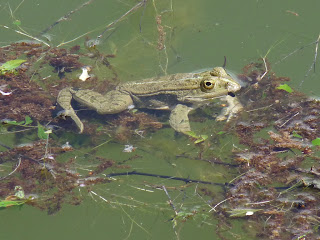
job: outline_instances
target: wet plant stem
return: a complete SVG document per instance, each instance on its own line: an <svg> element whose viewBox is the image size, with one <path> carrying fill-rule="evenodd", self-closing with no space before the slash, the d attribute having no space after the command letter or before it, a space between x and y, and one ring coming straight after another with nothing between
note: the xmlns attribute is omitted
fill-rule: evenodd
<svg viewBox="0 0 320 240"><path fill-rule="evenodd" d="M209 210L209 212L214 211L216 212L215 208L216 210L216 206L217 207L223 203L233 198L234 197L230 197L228 198L223 200L215 205L214 207Z"/></svg>
<svg viewBox="0 0 320 240"><path fill-rule="evenodd" d="M170 206L171 206L175 213L175 215L179 215L178 214L177 210L173 203L169 194L165 186L163 184L162 188L167 196L168 197Z"/></svg>
<svg viewBox="0 0 320 240"><path fill-rule="evenodd" d="M317 59L318 51L318 47L320 39L320 33L316 41L315 40L316 47L315 45L315 50L314 59L310 67L306 73L303 80L300 82L299 87L301 87L303 83L309 74L313 67L315 73L315 68Z"/></svg>
<svg viewBox="0 0 320 240"><path fill-rule="evenodd" d="M147 0L144 0L138 3L133 7L125 13L122 16L110 23L106 26L104 31L99 35L98 35L96 39L98 40L102 37L104 33L108 31L110 27L111 27L117 23L121 21L127 16L138 9L145 4Z"/></svg>

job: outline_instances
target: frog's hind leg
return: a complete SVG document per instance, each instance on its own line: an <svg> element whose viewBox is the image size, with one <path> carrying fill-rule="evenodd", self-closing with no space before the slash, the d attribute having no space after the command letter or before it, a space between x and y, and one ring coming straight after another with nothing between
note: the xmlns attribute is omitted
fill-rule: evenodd
<svg viewBox="0 0 320 240"><path fill-rule="evenodd" d="M64 111L63 115L68 116L70 116L74 122L75 122L78 127L80 131L78 132L82 133L84 128L83 124L80 119L76 114L74 110L71 105L71 101L73 97L72 92L71 93L72 89L70 88L65 88L60 91L58 96L57 99L58 104L63 108L65 112Z"/></svg>
<svg viewBox="0 0 320 240"><path fill-rule="evenodd" d="M72 90L71 92L75 100L80 103L96 111L100 114L113 114L121 112L128 109L129 106L133 104L132 98L128 93L119 91L117 90L113 90L106 93L108 94L103 95L94 91L90 90Z"/></svg>

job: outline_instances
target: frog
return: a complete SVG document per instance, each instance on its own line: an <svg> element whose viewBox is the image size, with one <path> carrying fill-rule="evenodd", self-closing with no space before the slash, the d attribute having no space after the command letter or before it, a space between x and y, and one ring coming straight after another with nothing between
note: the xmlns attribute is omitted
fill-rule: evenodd
<svg viewBox="0 0 320 240"><path fill-rule="evenodd" d="M188 115L190 111L209 103L218 98L227 102L227 106L223 108L219 116L215 117L217 121L228 121L237 115L243 108L235 93L241 89L241 85L227 73L223 67L215 67L211 70L189 73L179 73L145 79L137 81L120 83L112 90L108 91L104 94L88 89L82 89L71 87L64 88L59 93L57 99L58 104L62 107L64 116L69 116L75 123L79 129L79 133L83 133L84 125L76 113L71 104L72 99L92 110L94 110L99 114L116 114L127 110L131 108L145 109L166 110L171 111L169 117L169 125L177 132L187 134L191 129Z"/></svg>

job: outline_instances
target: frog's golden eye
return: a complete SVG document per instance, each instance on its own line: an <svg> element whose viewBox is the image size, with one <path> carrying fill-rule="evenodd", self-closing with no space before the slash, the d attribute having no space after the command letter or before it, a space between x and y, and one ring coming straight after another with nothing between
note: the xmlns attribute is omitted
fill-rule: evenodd
<svg viewBox="0 0 320 240"><path fill-rule="evenodd" d="M214 81L210 80L205 80L201 82L201 88L204 90L209 90L213 89L215 84Z"/></svg>

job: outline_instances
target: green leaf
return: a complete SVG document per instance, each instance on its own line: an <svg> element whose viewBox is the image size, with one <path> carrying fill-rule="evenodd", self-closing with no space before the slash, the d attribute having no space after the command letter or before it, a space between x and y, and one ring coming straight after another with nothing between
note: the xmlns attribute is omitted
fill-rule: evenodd
<svg viewBox="0 0 320 240"><path fill-rule="evenodd" d="M217 135L221 135L227 133L225 131L221 131L217 133Z"/></svg>
<svg viewBox="0 0 320 240"><path fill-rule="evenodd" d="M100 127L96 128L96 132L99 132L103 130L103 126L98 126Z"/></svg>
<svg viewBox="0 0 320 240"><path fill-rule="evenodd" d="M39 123L38 124L38 136L41 140L42 139L46 140L49 136L48 132L47 134L43 126Z"/></svg>
<svg viewBox="0 0 320 240"><path fill-rule="evenodd" d="M198 138L198 136L195 132L191 131L187 131L189 132L186 132L186 136L187 135L194 138Z"/></svg>
<svg viewBox="0 0 320 240"><path fill-rule="evenodd" d="M5 124L7 124L19 126L24 124L24 121L17 122L15 121L4 121Z"/></svg>
<svg viewBox="0 0 320 240"><path fill-rule="evenodd" d="M315 138L317 139L312 140L312 145L316 146L320 146L320 138Z"/></svg>
<svg viewBox="0 0 320 240"><path fill-rule="evenodd" d="M197 144L203 142L204 141L209 137L206 135L200 135L194 143Z"/></svg>
<svg viewBox="0 0 320 240"><path fill-rule="evenodd" d="M15 25L20 26L21 25L21 21L20 20L16 20L12 23Z"/></svg>
<svg viewBox="0 0 320 240"><path fill-rule="evenodd" d="M195 144L200 143L207 139L208 137L208 135L200 135L200 136L195 133L196 132L190 131L188 132L185 133L185 134L191 137L196 139L194 142Z"/></svg>
<svg viewBox="0 0 320 240"><path fill-rule="evenodd" d="M281 84L283 85L279 85L276 89L287 91L289 93L293 92L292 88L288 85L286 84Z"/></svg>
<svg viewBox="0 0 320 240"><path fill-rule="evenodd" d="M300 135L295 131L293 131L292 134L293 137L300 138L304 138Z"/></svg>
<svg viewBox="0 0 320 240"><path fill-rule="evenodd" d="M1 201L0 199L0 208L4 208L14 206L18 206L23 204L27 201L24 200L20 200L14 201L5 200Z"/></svg>
<svg viewBox="0 0 320 240"><path fill-rule="evenodd" d="M32 123L33 122L31 118L29 116L25 116L25 121L24 125L27 125Z"/></svg>
<svg viewBox="0 0 320 240"><path fill-rule="evenodd" d="M185 133L185 134L191 137L196 139L194 143L196 143L194 144L200 143L206 140L208 137L207 135L200 135L200 136L195 133L196 132L190 131L188 132Z"/></svg>
<svg viewBox="0 0 320 240"><path fill-rule="evenodd" d="M18 126L24 126L32 123L33 122L31 118L28 116L26 116L25 119L25 121L22 121L18 122L13 120L13 121L6 120L2 123Z"/></svg>
<svg viewBox="0 0 320 240"><path fill-rule="evenodd" d="M22 63L26 62L26 60L18 59L14 59L16 60L12 60L8 61L2 65L0 67L0 71L11 71L15 69L21 65Z"/></svg>

